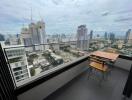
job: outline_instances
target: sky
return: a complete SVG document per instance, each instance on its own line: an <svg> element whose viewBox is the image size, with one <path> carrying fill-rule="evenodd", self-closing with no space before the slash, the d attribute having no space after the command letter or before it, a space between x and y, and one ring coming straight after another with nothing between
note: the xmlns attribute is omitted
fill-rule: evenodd
<svg viewBox="0 0 132 100"><path fill-rule="evenodd" d="M26 28L31 21L31 15L34 22L36 22L40 20L44 20L46 27L46 33L49 34L62 34L60 33L69 34L75 34L78 26L83 24L87 25L88 31L92 30L95 32L99 32L99 33L107 31L108 32L114 32L119 35L121 35L126 32L129 28L132 28L132 0L1 0L0 3L0 33L5 34L19 34L21 31L21 29L24 25Z"/></svg>

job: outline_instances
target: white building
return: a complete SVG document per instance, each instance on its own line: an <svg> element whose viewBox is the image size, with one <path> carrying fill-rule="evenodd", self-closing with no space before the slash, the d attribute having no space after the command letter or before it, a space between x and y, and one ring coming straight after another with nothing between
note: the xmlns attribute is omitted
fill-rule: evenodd
<svg viewBox="0 0 132 100"><path fill-rule="evenodd" d="M17 82L21 81L30 77L30 72L28 66L27 59L25 51L25 50L24 46L23 48L22 45L17 45L17 47L15 46L16 47L12 46L4 46L3 49L5 49L5 53L6 53L9 64L9 65L11 68L15 81Z"/></svg>
<svg viewBox="0 0 132 100"><path fill-rule="evenodd" d="M132 33L131 31L128 37L128 43L132 44Z"/></svg>
<svg viewBox="0 0 132 100"><path fill-rule="evenodd" d="M80 25L79 27L78 25L77 34L77 48L79 48L81 50L88 50L89 48L89 35L87 33L88 29L87 31L86 25Z"/></svg>
<svg viewBox="0 0 132 100"><path fill-rule="evenodd" d="M51 46L53 50L58 51L60 50L60 44L56 43L53 43Z"/></svg>
<svg viewBox="0 0 132 100"><path fill-rule="evenodd" d="M19 35L10 35L9 39L8 37L9 43L9 45L17 45L21 44L20 37Z"/></svg>
<svg viewBox="0 0 132 100"><path fill-rule="evenodd" d="M33 23L33 22L29 24L28 28L22 28L21 33L21 40L24 45L27 46L41 44L45 44L46 42L45 26L45 23L42 21L38 21L37 23ZM45 47L44 46L40 46L40 49L45 50ZM33 49L35 49L34 47Z"/></svg>
<svg viewBox="0 0 132 100"><path fill-rule="evenodd" d="M32 34L29 33L29 29L27 28L22 28L21 33L21 38L22 44L24 44L26 46L32 45Z"/></svg>

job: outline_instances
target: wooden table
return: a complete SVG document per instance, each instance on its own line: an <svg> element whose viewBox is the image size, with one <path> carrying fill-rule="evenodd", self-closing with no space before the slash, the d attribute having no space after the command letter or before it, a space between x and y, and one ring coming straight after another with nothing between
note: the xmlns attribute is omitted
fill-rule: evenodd
<svg viewBox="0 0 132 100"><path fill-rule="evenodd" d="M102 76L99 82L101 86L101 83L107 79L109 70L108 66L102 63L94 62L90 62L89 66L90 66L88 78L88 80L93 72L93 70L97 70L97 71L101 72L101 76Z"/></svg>
<svg viewBox="0 0 132 100"><path fill-rule="evenodd" d="M105 72L109 69L108 68L105 64L104 66L103 63L92 62L89 64L90 66L91 67L101 71Z"/></svg>
<svg viewBox="0 0 132 100"><path fill-rule="evenodd" d="M105 76L108 76L108 74L110 71L109 67L104 63L108 61L108 60L114 62L117 58L119 55L120 54L111 53L100 51L96 51L94 52L93 52L90 54L91 58L90 65L89 63L90 67L89 76L90 78L93 69L100 71L102 74L102 78L100 82L101 83L104 79L105 81ZM95 59L94 57L95 55Z"/></svg>
<svg viewBox="0 0 132 100"><path fill-rule="evenodd" d="M119 55L120 54L111 53L100 51L96 51L90 54L91 55L92 55L104 58L108 59L112 61L115 61Z"/></svg>

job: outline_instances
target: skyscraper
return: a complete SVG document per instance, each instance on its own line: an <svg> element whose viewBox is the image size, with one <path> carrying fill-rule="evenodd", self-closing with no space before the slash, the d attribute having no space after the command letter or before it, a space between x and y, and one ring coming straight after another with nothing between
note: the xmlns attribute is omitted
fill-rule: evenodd
<svg viewBox="0 0 132 100"><path fill-rule="evenodd" d="M110 36L109 37L112 43L115 41L115 34L114 33L110 33Z"/></svg>
<svg viewBox="0 0 132 100"><path fill-rule="evenodd" d="M107 41L108 38L108 34L109 33L105 32L104 37Z"/></svg>
<svg viewBox="0 0 132 100"><path fill-rule="evenodd" d="M4 41L5 40L4 35L0 34L0 41Z"/></svg>
<svg viewBox="0 0 132 100"><path fill-rule="evenodd" d="M93 39L93 30L91 30L90 33L90 40Z"/></svg>
<svg viewBox="0 0 132 100"><path fill-rule="evenodd" d="M124 43L128 43L132 44L132 32L130 28L126 33L126 34L125 38Z"/></svg>
<svg viewBox="0 0 132 100"><path fill-rule="evenodd" d="M132 44L132 32L131 32L128 39L128 43Z"/></svg>
<svg viewBox="0 0 132 100"><path fill-rule="evenodd" d="M28 46L31 45L40 44L44 44L46 41L45 27L45 23L43 21L39 21L36 23L31 22L28 27L29 28L22 28L21 35L21 39L24 45Z"/></svg>
<svg viewBox="0 0 132 100"><path fill-rule="evenodd" d="M12 45L20 45L21 43L19 34L15 35L9 36L11 37L7 39L9 39L9 44Z"/></svg>
<svg viewBox="0 0 132 100"><path fill-rule="evenodd" d="M29 46L33 44L32 35L33 34L29 33L29 29L27 28L22 28L21 33L21 39L22 43L26 46Z"/></svg>
<svg viewBox="0 0 132 100"><path fill-rule="evenodd" d="M78 25L77 34L77 48L79 48L81 50L88 50L89 46L89 37L87 33L87 30L86 25L80 25L79 27Z"/></svg>

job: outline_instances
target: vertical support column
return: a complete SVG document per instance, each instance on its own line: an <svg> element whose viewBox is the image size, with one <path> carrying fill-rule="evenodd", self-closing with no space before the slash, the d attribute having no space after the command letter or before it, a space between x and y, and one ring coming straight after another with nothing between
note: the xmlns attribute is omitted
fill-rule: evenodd
<svg viewBox="0 0 132 100"><path fill-rule="evenodd" d="M132 65L128 76L128 78L126 84L123 91L123 95L126 97L130 98L130 97L132 93Z"/></svg>
<svg viewBox="0 0 132 100"><path fill-rule="evenodd" d="M15 95L15 91L14 93L15 89L14 84L11 76L10 71L6 62L6 58L5 58L3 50L1 44L0 45L0 94L1 92L0 96L0 100L17 100L17 97Z"/></svg>

